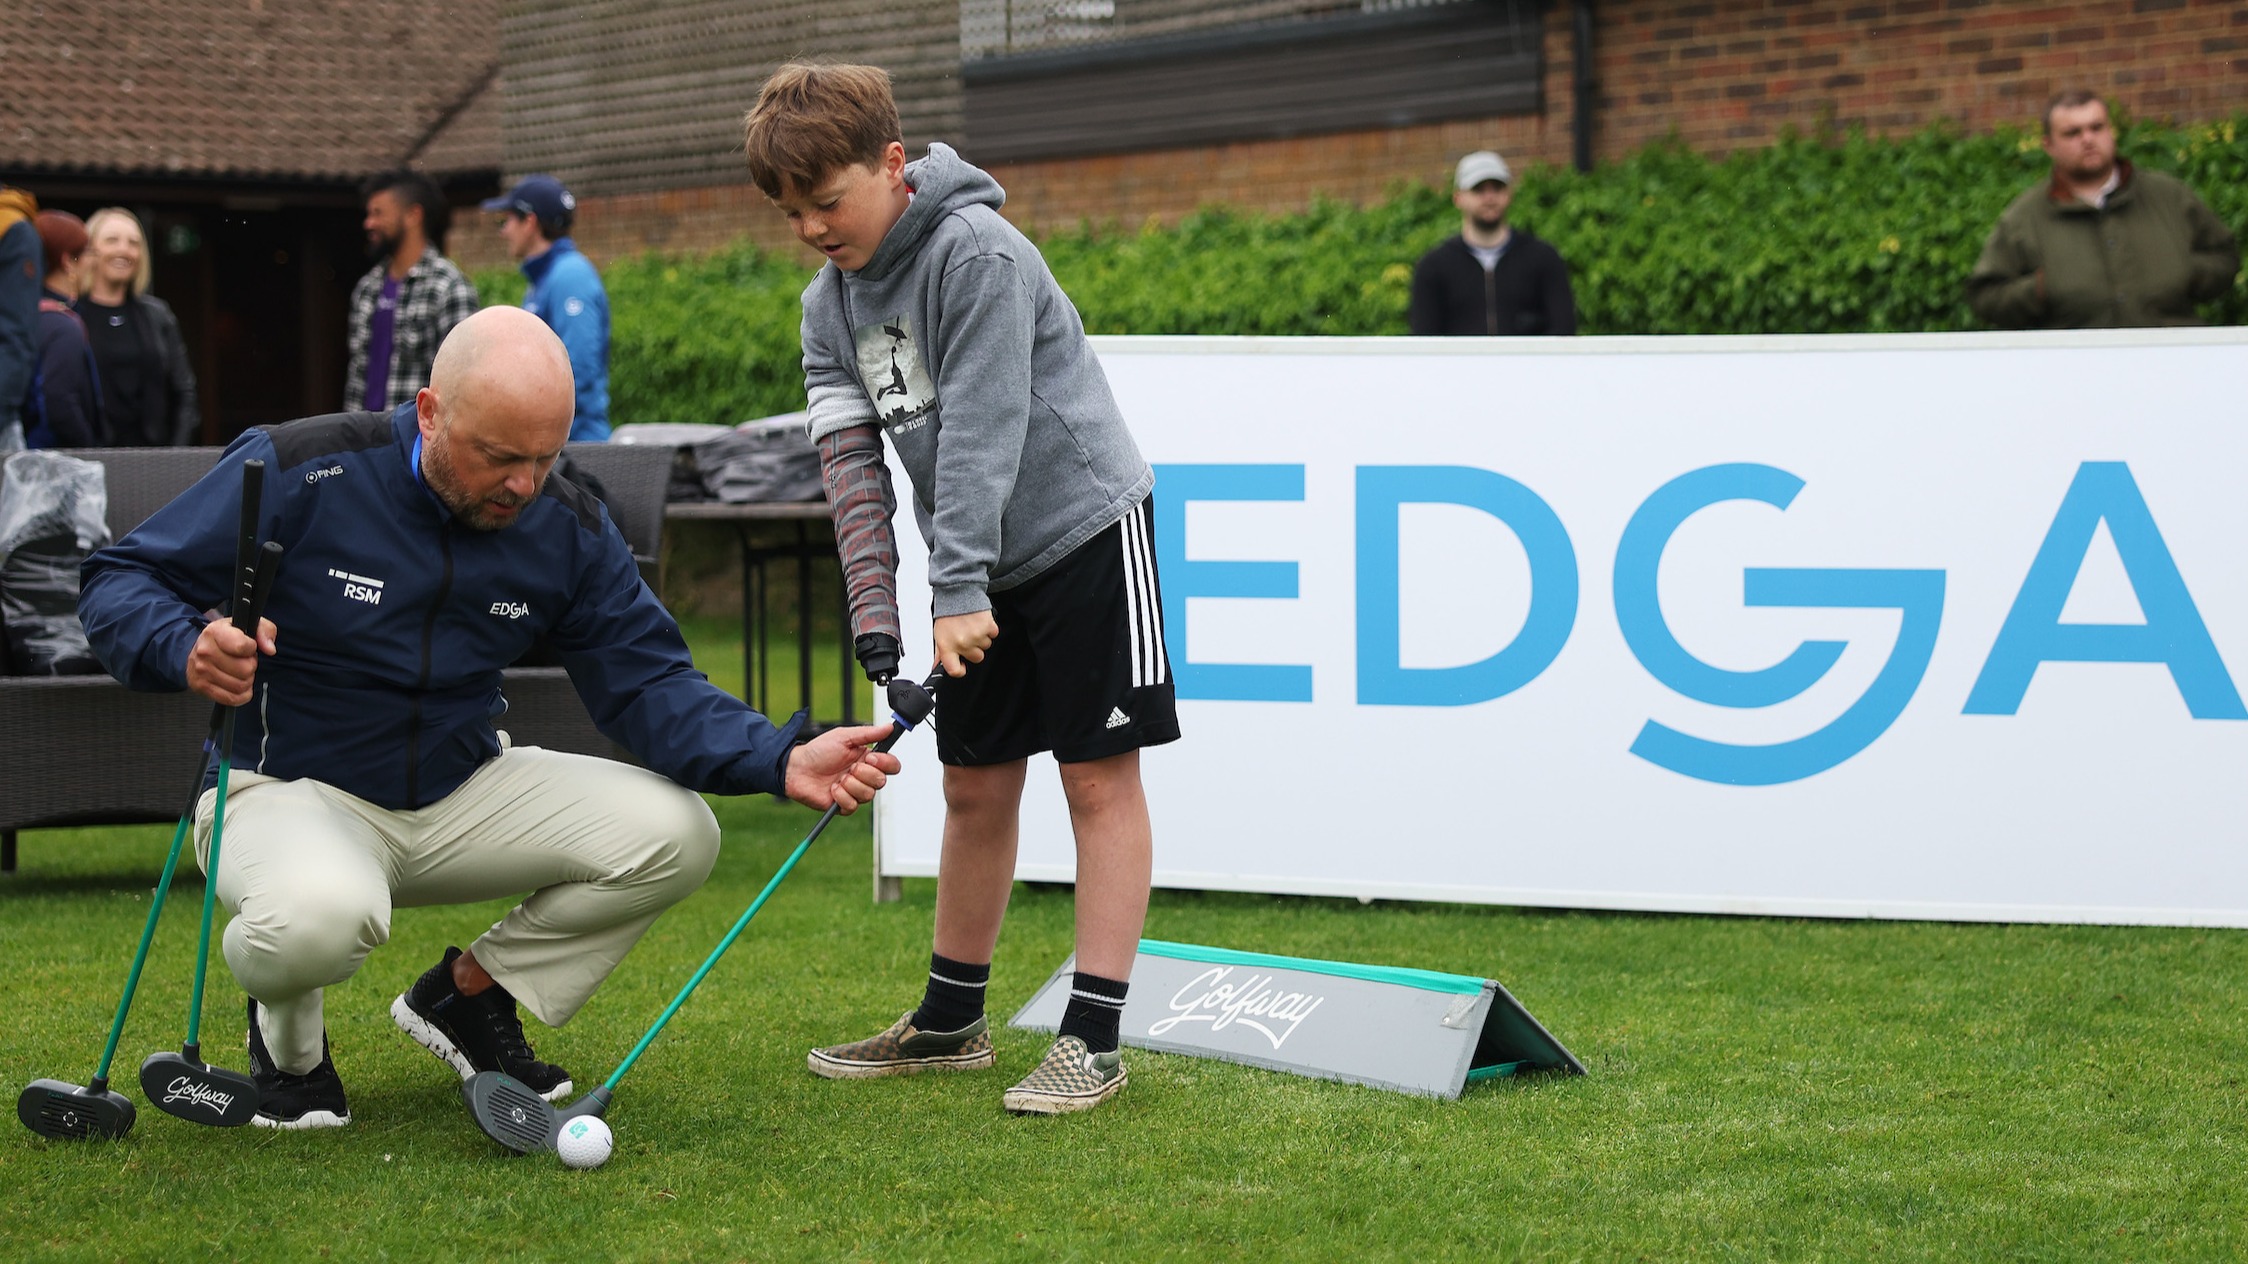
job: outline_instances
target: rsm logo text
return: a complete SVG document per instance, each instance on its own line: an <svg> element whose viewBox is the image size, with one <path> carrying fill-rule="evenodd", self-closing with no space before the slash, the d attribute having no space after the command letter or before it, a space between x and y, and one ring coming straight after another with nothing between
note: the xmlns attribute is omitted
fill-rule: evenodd
<svg viewBox="0 0 2248 1264"><path fill-rule="evenodd" d="M1361 705L1460 706L1501 698L1536 679L1559 656L1574 626L1579 602L1579 564L1569 534L1554 510L1530 487L1489 469L1459 466L1359 466L1355 472L1356 701ZM2046 662L2160 663L2166 667L2191 716L2205 720L2248 720L2239 694L2127 463L2089 461L2078 466L1963 705L1965 715L2014 715L2039 665ZM1683 776L1725 784L1770 785L1801 780L1841 764L1878 740L1916 693L1933 655L1944 608L1946 573L1937 569L1743 568L1746 606L1894 609L1902 619L1891 654L1861 696L1816 732L1770 745L1740 745L1703 739L1648 719L1632 742L1631 753ZM1802 479L1773 466L1739 462L1691 470L1658 487L1632 514L1619 540L1612 573L1614 607L1624 640L1639 664L1661 685L1689 699L1730 708L1769 708L1799 696L1823 678L1848 646L1842 641L1806 640L1773 666L1747 671L1715 666L1694 656L1672 635L1657 594L1657 570L1675 532L1700 510L1726 502L1754 501L1784 512L1804 486ZM1476 663L1436 668L1405 667L1400 651L1399 510L1406 504L1459 505L1497 517L1518 537L1529 559L1531 594L1524 625L1508 645ZM1188 652L1186 604L1192 598L1296 598L1296 562L1187 560L1186 506L1195 501L1302 501L1304 465L1158 465L1158 544L1166 624L1180 698L1309 703L1314 681L1309 665L1196 663ZM2145 618L2138 624L2062 623L2062 611L2100 523L2105 523Z"/></svg>

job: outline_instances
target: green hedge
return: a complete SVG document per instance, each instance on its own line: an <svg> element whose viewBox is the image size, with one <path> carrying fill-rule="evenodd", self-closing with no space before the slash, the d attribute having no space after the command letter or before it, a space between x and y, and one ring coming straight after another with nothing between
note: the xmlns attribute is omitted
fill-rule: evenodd
<svg viewBox="0 0 2248 1264"><path fill-rule="evenodd" d="M1542 168L1524 174L1514 218L1555 244L1572 266L1584 333L1795 333L1930 331L1973 327L1960 287L1999 211L2047 170L2034 133L1966 137L1938 127L1905 138L1793 137L1717 161L1662 143L1588 173ZM1039 244L1093 332L1296 335L1401 334L1412 261L1458 227L1445 191L1403 185L1366 209L1323 201L1298 214L1264 215L1212 207L1168 228L1093 226L1049 234ZM802 408L797 299L807 275L794 259L765 256L745 244L702 259L650 256L613 263L605 272L614 314L613 413L619 421L739 420ZM2182 126L2126 123L2121 148L2139 164L2179 174L2238 232L2248 228L2248 118ZM522 278L505 269L476 277L487 302L519 301ZM2248 292L2237 287L2204 313L2215 323L2248 323Z"/></svg>
<svg viewBox="0 0 2248 1264"><path fill-rule="evenodd" d="M803 408L798 297L810 274L791 260L765 255L745 243L710 256L693 258L650 255L612 262L602 270L612 312L611 415L616 422L737 422ZM520 303L526 285L522 275L512 267L479 272L473 279L484 303Z"/></svg>

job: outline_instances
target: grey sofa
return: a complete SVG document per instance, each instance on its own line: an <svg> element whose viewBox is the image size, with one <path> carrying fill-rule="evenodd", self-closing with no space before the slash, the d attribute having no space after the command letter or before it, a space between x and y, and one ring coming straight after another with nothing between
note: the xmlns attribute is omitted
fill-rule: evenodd
<svg viewBox="0 0 2248 1264"><path fill-rule="evenodd" d="M209 701L190 693L157 694L129 691L106 676L44 677L0 676L0 873L16 868L19 829L73 826L174 822L185 804L211 713ZM644 578L660 593L664 493L674 453L668 447L573 444L568 456L603 485L613 517L639 560ZM70 454L104 464L108 490L107 524L120 537L210 469L223 450L208 448L90 449ZM519 744L609 756L623 754L595 730L565 673L560 667L516 667L508 670L504 687L510 706L504 726Z"/></svg>

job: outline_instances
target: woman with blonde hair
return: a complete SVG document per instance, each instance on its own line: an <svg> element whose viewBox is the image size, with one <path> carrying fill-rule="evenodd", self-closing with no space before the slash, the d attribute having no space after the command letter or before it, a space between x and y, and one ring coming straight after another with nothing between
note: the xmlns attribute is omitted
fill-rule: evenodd
<svg viewBox="0 0 2248 1264"><path fill-rule="evenodd" d="M80 294L73 306L85 325L100 374L103 410L110 442L118 446L176 446L194 442L202 426L195 381L176 317L164 301L146 293L152 273L146 237L137 215L112 206L95 212L85 223L90 239Z"/></svg>

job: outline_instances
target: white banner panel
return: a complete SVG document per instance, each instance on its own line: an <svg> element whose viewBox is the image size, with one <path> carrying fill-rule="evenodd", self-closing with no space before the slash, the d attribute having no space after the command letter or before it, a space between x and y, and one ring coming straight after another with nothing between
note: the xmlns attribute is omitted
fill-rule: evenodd
<svg viewBox="0 0 2248 1264"><path fill-rule="evenodd" d="M1159 886L1603 908L1954 919L2248 926L2248 717L2235 672L2248 661L2247 330L2035 335L1534 340L1096 339L1113 386L1157 475L1158 545L1184 740L1145 753ZM880 873L934 875L943 805L932 745L917 734L900 747L909 771L876 801ZM1041 761L1026 796L1019 876L1067 880L1074 849L1055 772ZM903 526L902 608L927 611L923 553ZM907 618L908 663L927 661L927 619Z"/></svg>

